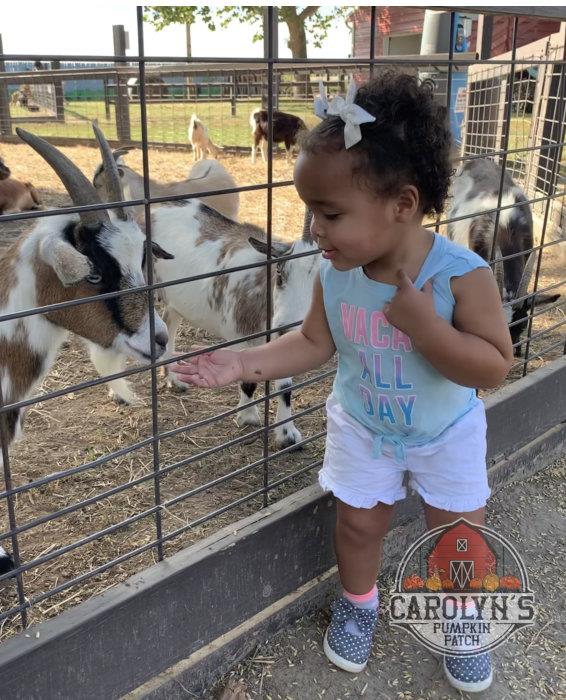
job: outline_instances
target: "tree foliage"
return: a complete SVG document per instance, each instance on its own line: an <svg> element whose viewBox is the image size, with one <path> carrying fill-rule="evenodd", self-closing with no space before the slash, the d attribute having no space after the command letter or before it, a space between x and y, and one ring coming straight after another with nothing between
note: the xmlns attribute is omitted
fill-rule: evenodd
<svg viewBox="0 0 566 700"><path fill-rule="evenodd" d="M259 6L224 6L220 7L198 6L146 6L145 17L158 31L173 23L193 24L198 20L203 21L210 31L216 31L217 26L224 29L233 21L253 25L255 32L253 40L258 41L263 38L263 8ZM347 7L293 6L278 7L278 21L287 24L289 31L289 40L288 45L294 58L306 58L306 34L315 47L320 48L333 22L345 19L351 8Z"/></svg>

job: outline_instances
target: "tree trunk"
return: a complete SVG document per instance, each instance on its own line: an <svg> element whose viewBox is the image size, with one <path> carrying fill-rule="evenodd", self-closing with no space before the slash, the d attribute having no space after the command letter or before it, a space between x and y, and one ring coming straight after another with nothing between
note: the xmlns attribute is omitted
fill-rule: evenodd
<svg viewBox="0 0 566 700"><path fill-rule="evenodd" d="M307 58L307 45L304 21L297 17L293 17L286 21L289 31L289 39L288 46L291 51L293 58ZM312 94L312 90L310 87L310 73L297 71L294 74L294 81L303 84L293 85L292 93L294 97L298 98L303 97L308 99Z"/></svg>
<svg viewBox="0 0 566 700"><path fill-rule="evenodd" d="M190 22L185 24L186 30L186 54L189 59L192 56L191 37L191 26Z"/></svg>
<svg viewBox="0 0 566 700"><path fill-rule="evenodd" d="M186 33L186 50L187 58L192 58L191 33L191 23L185 23ZM186 78L186 93L185 97L190 99L191 95L191 87L190 89L191 77L189 73ZM195 96L196 94L196 88L195 90Z"/></svg>

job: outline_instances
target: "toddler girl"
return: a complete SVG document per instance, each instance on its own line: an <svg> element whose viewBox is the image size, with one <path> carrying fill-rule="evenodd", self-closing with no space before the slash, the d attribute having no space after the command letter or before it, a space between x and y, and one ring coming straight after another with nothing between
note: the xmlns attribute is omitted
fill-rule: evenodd
<svg viewBox="0 0 566 700"><path fill-rule="evenodd" d="M327 406L328 431L325 459L318 478L323 489L333 491L337 504L335 547L343 594L332 606L332 619L324 639L324 652L337 667L356 673L364 668L370 655L378 607L377 579L383 539L390 525L395 502L405 497L404 472L409 471L409 484L423 499L427 526L431 529L463 517L476 524L484 524L484 507L489 494L486 467L486 423L483 403L477 398L475 388L495 387L503 381L513 361L512 346L495 278L481 257L422 227L423 216L442 212L451 177L450 139L445 110L434 102L430 85L408 75L388 73L349 93L349 99L336 98L325 111L326 117L305 139L294 170L296 190L313 215L311 230L322 252L320 275L314 285L311 306L301 328L262 346L238 351L226 349L205 353L172 367L181 380L203 387L218 387L235 382L291 377L323 365L338 351L338 370ZM492 678L490 654L478 653L470 657L444 656L444 668L449 681L460 690L476 691L488 688Z"/></svg>

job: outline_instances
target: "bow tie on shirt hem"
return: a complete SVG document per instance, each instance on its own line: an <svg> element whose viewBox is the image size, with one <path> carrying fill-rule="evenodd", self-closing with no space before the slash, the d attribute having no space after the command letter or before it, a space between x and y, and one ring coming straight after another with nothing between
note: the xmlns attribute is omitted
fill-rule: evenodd
<svg viewBox="0 0 566 700"><path fill-rule="evenodd" d="M405 463L405 446L403 441L399 436L393 435L378 435L373 439L372 454L373 458L379 458L383 453L383 447L384 443L388 443L394 447L396 461L399 463Z"/></svg>

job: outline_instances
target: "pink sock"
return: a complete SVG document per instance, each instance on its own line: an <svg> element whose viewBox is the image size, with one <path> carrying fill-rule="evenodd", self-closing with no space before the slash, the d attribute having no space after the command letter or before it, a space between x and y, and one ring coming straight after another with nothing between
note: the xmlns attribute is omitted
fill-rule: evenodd
<svg viewBox="0 0 566 700"><path fill-rule="evenodd" d="M365 609L377 609L379 600L378 590L375 584L367 594L354 594L349 592L344 589L343 593L344 597L358 607Z"/></svg>
<svg viewBox="0 0 566 700"><path fill-rule="evenodd" d="M368 593L360 595L351 593L343 589L343 596L357 607L364 609L378 610L379 600L378 590L375 584ZM348 619L345 625L346 632L359 636L363 635L362 634L354 619Z"/></svg>

